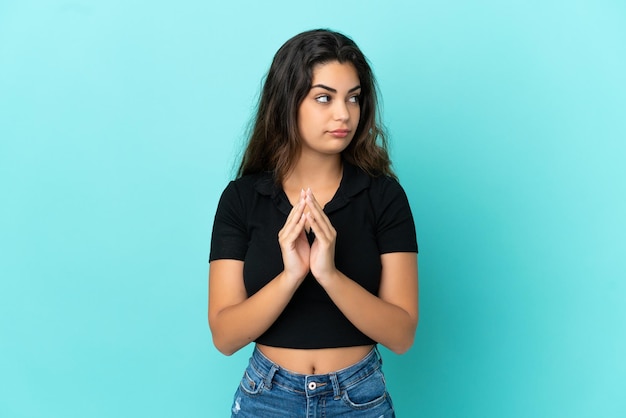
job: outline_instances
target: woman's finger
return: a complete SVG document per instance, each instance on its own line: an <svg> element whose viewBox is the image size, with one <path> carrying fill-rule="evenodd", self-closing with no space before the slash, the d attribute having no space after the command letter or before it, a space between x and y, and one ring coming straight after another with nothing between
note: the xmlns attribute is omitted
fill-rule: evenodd
<svg viewBox="0 0 626 418"><path fill-rule="evenodd" d="M293 207L288 216L283 227L279 232L279 238L286 233L290 233L294 228L298 229L298 224L302 221L302 217L306 204L304 197L304 191L301 192L301 197L298 203Z"/></svg>
<svg viewBox="0 0 626 418"><path fill-rule="evenodd" d="M307 214L307 218L316 235L323 235L328 236L332 228L330 221L319 205L315 204L309 200L307 207L311 209Z"/></svg>
<svg viewBox="0 0 626 418"><path fill-rule="evenodd" d="M301 192L301 196L298 202L292 209L288 215L288 216L285 222L285 225L289 223L295 218L295 219L299 219L300 215L304 209L305 204L305 200Z"/></svg>
<svg viewBox="0 0 626 418"><path fill-rule="evenodd" d="M283 228L279 232L278 236L279 242L287 244L288 243L291 247L297 239L300 234L303 233L306 221L306 217L304 213L300 213L300 217L296 220L295 215L290 222L286 222Z"/></svg>
<svg viewBox="0 0 626 418"><path fill-rule="evenodd" d="M331 239L332 237L334 229L330 221L315 198L310 189L307 189L306 198L307 207L311 209L311 211L307 215L309 222L314 229L316 236L323 235Z"/></svg>

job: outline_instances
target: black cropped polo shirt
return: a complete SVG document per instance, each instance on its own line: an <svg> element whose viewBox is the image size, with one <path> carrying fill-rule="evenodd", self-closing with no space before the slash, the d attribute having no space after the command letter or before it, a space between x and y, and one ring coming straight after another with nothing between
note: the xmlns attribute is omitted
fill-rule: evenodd
<svg viewBox="0 0 626 418"><path fill-rule="evenodd" d="M381 273L381 254L395 252L418 252L414 222L405 192L396 180L387 176L371 177L358 168L344 161L343 177L336 193L323 209L337 232L335 255L336 268L373 294L378 295ZM209 260L234 259L244 261L244 283L248 296L253 295L283 270L282 258L277 236L292 208L284 191L275 184L271 173L266 172L242 177L229 183L220 199L214 221ZM271 346L291 348L331 348L374 344L375 342L357 329L339 310L309 271L309 273L277 320L256 342Z"/></svg>

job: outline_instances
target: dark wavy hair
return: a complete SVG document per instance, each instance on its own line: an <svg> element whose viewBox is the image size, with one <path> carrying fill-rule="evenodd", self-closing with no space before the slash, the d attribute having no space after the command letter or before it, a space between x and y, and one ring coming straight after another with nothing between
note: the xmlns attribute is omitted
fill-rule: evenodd
<svg viewBox="0 0 626 418"><path fill-rule="evenodd" d="M276 182L281 182L292 168L301 149L301 140L297 124L298 109L311 87L314 66L335 61L352 64L357 72L361 86L360 101L360 120L354 136L348 147L341 153L344 159L362 169L372 176L383 175L395 176L392 170L387 148L386 136L379 118L376 81L366 58L356 44L349 38L342 34L329 30L319 29L301 33L290 39L277 51L263 85L256 114L245 151L236 177L267 171L272 171Z"/></svg>

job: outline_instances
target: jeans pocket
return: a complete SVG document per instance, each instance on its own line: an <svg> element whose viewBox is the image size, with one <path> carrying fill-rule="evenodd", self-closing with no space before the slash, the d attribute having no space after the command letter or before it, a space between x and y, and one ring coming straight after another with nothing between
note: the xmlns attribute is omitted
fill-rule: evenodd
<svg viewBox="0 0 626 418"><path fill-rule="evenodd" d="M346 388L342 396L343 401L351 408L357 410L364 410L376 407L385 402L388 397L384 376L380 370L377 370L356 384Z"/></svg>
<svg viewBox="0 0 626 418"><path fill-rule="evenodd" d="M260 394L262 390L264 385L264 381L262 376L257 373L250 367L245 371L240 383L240 387L243 392L248 395L253 396Z"/></svg>

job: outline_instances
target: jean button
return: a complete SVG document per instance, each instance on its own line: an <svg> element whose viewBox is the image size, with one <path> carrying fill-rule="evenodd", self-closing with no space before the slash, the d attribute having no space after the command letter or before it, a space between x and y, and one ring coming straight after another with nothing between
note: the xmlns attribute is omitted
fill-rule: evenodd
<svg viewBox="0 0 626 418"><path fill-rule="evenodd" d="M311 390L315 390L317 386L318 385L314 382L310 382L308 385L308 389Z"/></svg>

